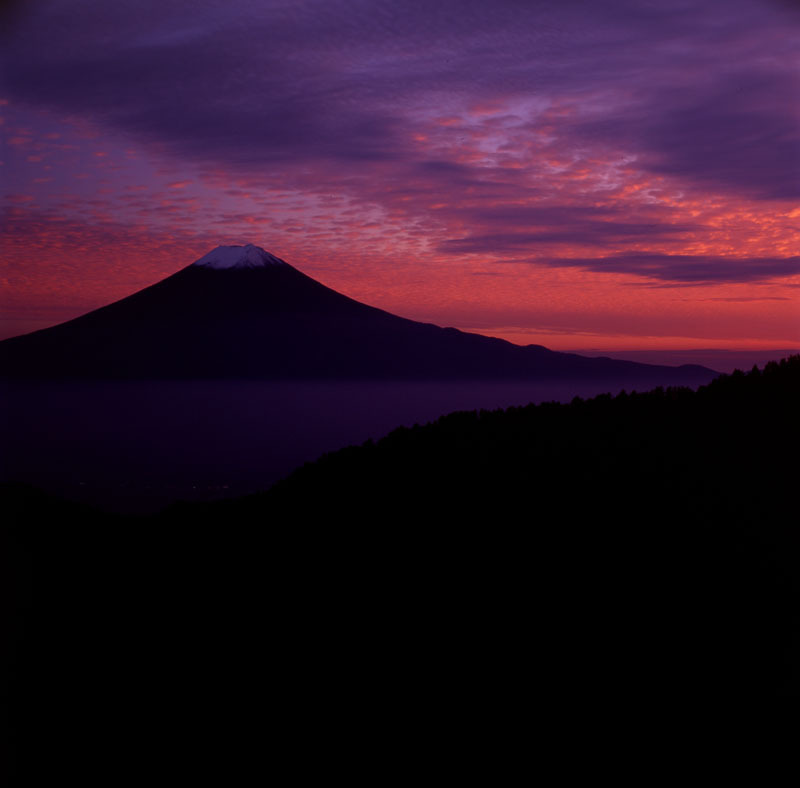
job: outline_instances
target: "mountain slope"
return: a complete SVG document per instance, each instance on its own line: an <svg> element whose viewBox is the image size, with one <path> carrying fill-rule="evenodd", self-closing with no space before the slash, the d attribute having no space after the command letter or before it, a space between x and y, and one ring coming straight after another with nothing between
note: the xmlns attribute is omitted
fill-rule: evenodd
<svg viewBox="0 0 800 788"><path fill-rule="evenodd" d="M629 381L661 379L665 383L699 383L708 381L714 373L696 365L673 368L558 353L533 345L522 347L497 339L405 319L366 305L335 292L257 247L221 247L168 278L135 294L66 323L0 343L0 372L4 377L152 379L612 379Z"/></svg>

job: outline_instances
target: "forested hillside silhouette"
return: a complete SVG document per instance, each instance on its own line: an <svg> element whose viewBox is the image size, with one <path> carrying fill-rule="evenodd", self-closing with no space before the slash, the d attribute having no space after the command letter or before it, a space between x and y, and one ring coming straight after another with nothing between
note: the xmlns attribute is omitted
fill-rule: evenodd
<svg viewBox="0 0 800 788"><path fill-rule="evenodd" d="M701 389L672 388L492 411L453 413L425 426L397 429L383 439L333 453L303 467L265 494L210 508L214 520L259 524L280 543L303 544L321 578L334 571L333 587L367 575L381 589L393 577L397 594L413 597L430 584L451 603L438 613L446 630L465 633L472 615L509 649L513 640L522 651L508 656L512 664L530 651L521 643L545 639L550 666L571 686L592 693L610 676L620 687L645 686L649 692L765 694L797 692L799 546L796 499L800 434L800 355L745 372L723 375ZM199 509L173 510L171 516L199 513ZM370 595L370 583L360 582L361 593Z"/></svg>
<svg viewBox="0 0 800 788"><path fill-rule="evenodd" d="M212 505L175 505L154 518L106 517L26 491L5 491L17 500L16 527L6 525L5 559L18 579L14 657L7 693L25 761L45 744L59 764L80 760L82 742L91 741L96 763L120 763L139 730L167 742L178 760L208 746L222 775L243 741L254 741L266 707L289 728L319 714L330 724L341 709L397 708L403 714L434 706L453 713L510 714L521 706L558 719L591 708L685 713L709 700L798 695L798 612L797 447L800 441L800 355L764 367L721 377L699 390L669 389L486 412L454 413L426 426L396 430L379 441L333 453L299 470L264 494Z"/></svg>
<svg viewBox="0 0 800 788"><path fill-rule="evenodd" d="M686 388L660 388L642 393L607 394L566 404L548 403L491 411L454 412L428 425L397 429L383 439L331 453L293 473L264 496L246 499L232 509L262 508L265 517L278 513L342 515L347 521L410 517L413 524L425 519L429 525L465 525L479 513L495 524L551 528L574 517L586 527L603 514L611 519L600 530L622 520L643 525L687 523L759 523L781 512L798 470L792 444L800 423L800 355L745 372L722 375L696 391Z"/></svg>

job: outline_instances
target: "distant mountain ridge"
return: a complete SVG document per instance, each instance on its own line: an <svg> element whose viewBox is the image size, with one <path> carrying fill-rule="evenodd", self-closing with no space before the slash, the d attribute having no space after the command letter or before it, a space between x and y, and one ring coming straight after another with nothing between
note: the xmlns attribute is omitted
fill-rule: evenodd
<svg viewBox="0 0 800 788"><path fill-rule="evenodd" d="M418 380L489 379L523 380L612 379L622 381L659 380L665 383L698 384L709 381L716 373L698 365L670 367L555 352L539 345L520 346L498 339L406 319L359 302L330 289L257 246L219 247L166 279L118 301L60 325L0 342L0 376L7 378L154 379L239 379L272 380L323 379Z"/></svg>

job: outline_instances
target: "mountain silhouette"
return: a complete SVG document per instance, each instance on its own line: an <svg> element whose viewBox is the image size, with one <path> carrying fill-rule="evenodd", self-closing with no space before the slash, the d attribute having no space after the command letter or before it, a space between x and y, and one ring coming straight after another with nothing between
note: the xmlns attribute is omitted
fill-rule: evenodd
<svg viewBox="0 0 800 788"><path fill-rule="evenodd" d="M556 352L537 345L518 346L507 341L406 319L351 299L310 278L282 260L253 245L220 247L169 277L126 298L59 325L0 342L0 375L7 378L215 379L295 380L300 379L442 380L469 379L653 381L689 384L708 382L715 373L701 366L668 367Z"/></svg>

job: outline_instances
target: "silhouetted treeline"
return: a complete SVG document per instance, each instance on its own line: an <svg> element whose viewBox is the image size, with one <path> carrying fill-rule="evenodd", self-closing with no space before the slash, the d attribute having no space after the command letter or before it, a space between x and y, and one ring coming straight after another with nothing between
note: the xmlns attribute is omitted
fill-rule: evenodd
<svg viewBox="0 0 800 788"><path fill-rule="evenodd" d="M396 430L381 440L333 453L299 470L265 494L214 505L175 505L156 518L104 518L33 495L18 508L17 527L7 527L7 560L19 577L14 670L8 693L25 763L44 747L61 767L125 763L145 774L159 758L214 778L257 763L268 726L300 732L279 745L298 748L310 719L336 730L343 709L366 716L392 708L398 715L513 715L532 707L551 721L595 708L684 715L706 703L798 694L798 541L796 505L800 435L800 355L758 370L721 377L699 390L670 389L487 412L454 413L426 426ZM136 748L144 730L152 748Z"/></svg>
<svg viewBox="0 0 800 788"><path fill-rule="evenodd" d="M660 695L777 694L798 691L798 536L796 498L800 433L800 355L747 372L724 375L698 390L671 388L493 411L453 413L425 426L398 429L381 440L329 454L299 470L265 494L208 508L214 519L262 526L276 543L292 545L285 554L326 578L334 566L340 587L353 582L366 597L393 578L399 597L432 586L431 605L450 600L437 614L446 630L464 638L474 625L511 650L510 664L536 652L568 685L590 695L610 676L618 685ZM190 507L183 511L196 518L202 509Z"/></svg>
<svg viewBox="0 0 800 788"><path fill-rule="evenodd" d="M571 404L547 403L503 410L452 413L429 425L397 429L382 440L335 452L301 468L265 495L248 498L230 508L238 516L248 511L263 517L342 516L346 522L398 521L402 525L460 527L481 514L484 526L549 528L572 517L588 522L608 515L611 522L597 525L604 530L622 520L644 526L694 522L760 525L781 511L798 472L792 445L800 423L800 356L745 373L723 375L698 390L675 388L574 400Z"/></svg>

